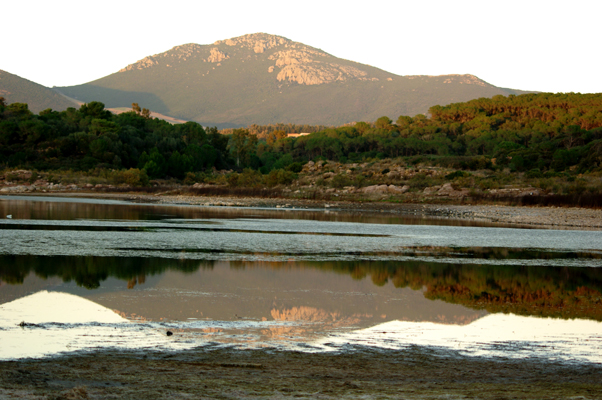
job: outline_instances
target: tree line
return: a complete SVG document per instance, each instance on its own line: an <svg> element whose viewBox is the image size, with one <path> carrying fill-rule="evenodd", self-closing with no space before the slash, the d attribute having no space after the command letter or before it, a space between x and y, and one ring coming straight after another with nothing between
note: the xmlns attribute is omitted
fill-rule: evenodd
<svg viewBox="0 0 602 400"><path fill-rule="evenodd" d="M171 177L181 179L188 173L214 169L255 170L265 174L275 170L298 172L306 161L321 159L343 162L359 162L374 159L408 157L462 169L508 168L512 171L528 171L534 173L574 171L580 174L602 168L602 94L538 94L498 96L430 108L429 115L399 116L395 122L385 115L373 122L359 122L339 127L320 127L286 124L262 126L257 125L220 132L215 128L206 128L194 122L173 125L163 120L151 118L149 111L134 104L131 112L112 114L98 101L60 112L47 109L36 115L30 112L26 104L0 102L0 162L8 167L29 167L41 170L56 169L88 170L94 168L128 169L139 168L153 178ZM314 133L294 138L286 135L297 129Z"/></svg>

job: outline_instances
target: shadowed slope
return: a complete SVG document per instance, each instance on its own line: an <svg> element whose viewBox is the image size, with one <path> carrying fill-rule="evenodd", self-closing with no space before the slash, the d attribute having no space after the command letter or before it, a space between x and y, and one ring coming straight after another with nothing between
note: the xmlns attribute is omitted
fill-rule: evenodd
<svg viewBox="0 0 602 400"><path fill-rule="evenodd" d="M0 97L4 97L7 103L27 103L32 112L37 113L48 108L59 111L64 110L69 107L77 107L77 104L65 98L51 89L2 70L0 70Z"/></svg>

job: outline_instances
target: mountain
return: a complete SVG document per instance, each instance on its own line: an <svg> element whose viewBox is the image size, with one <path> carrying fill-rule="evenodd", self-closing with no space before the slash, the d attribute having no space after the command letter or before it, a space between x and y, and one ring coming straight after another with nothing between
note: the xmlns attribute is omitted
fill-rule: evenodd
<svg viewBox="0 0 602 400"><path fill-rule="evenodd" d="M45 109L50 108L54 110L64 110L69 107L78 107L77 104L51 89L13 74L0 70L0 97L4 97L8 103L27 103L30 111L37 113Z"/></svg>
<svg viewBox="0 0 602 400"><path fill-rule="evenodd" d="M338 58L312 47L278 36L258 33L215 42L210 45L187 44L175 47L163 53L147 57L108 76L82 85L56 88L69 97L86 102L96 100L104 102L108 107L129 107L134 102L153 111L177 118L196 121L205 125L228 127L284 122L288 123L338 125L354 121L373 121L384 114L394 119L401 115L413 115L427 112L429 107L497 95L517 94L522 92L493 86L472 75L416 76L399 76L374 67Z"/></svg>

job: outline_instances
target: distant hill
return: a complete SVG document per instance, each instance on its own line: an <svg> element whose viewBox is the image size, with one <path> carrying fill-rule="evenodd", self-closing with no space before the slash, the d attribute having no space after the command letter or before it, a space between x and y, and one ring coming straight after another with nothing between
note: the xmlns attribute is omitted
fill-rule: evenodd
<svg viewBox="0 0 602 400"><path fill-rule="evenodd" d="M35 113L49 108L60 111L70 107L78 107L78 105L51 89L13 74L0 70L0 97L4 97L8 103L27 103L31 111Z"/></svg>
<svg viewBox="0 0 602 400"><path fill-rule="evenodd" d="M278 36L258 33L216 42L210 45L187 44L175 47L163 53L147 57L111 75L82 85L56 88L67 96L86 102L96 100L104 102L109 107L129 107L133 101L153 111L177 118L196 121L205 125L228 127L276 123L339 125L354 121L373 121L384 114L395 119L400 115L414 115L427 112L429 107L497 95L519 94L524 92L496 87L471 75L415 76L400 76L366 65L338 58L315 48Z"/></svg>

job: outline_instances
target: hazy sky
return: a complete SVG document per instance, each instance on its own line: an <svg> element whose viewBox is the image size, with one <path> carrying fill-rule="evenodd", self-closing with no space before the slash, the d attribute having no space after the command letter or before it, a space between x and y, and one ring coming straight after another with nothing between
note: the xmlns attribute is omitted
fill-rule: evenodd
<svg viewBox="0 0 602 400"><path fill-rule="evenodd" d="M533 0L426 1L312 1L160 1L16 1L0 0L1 17L0 68L46 86L66 86L84 83L112 73L146 56L156 54L185 43L211 44L215 41L257 32L276 34L323 50L335 56L370 65L401 75L473 74L496 86L519 89L555 92L602 92L600 57L602 0L543 1Z"/></svg>

